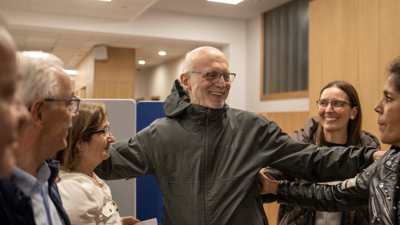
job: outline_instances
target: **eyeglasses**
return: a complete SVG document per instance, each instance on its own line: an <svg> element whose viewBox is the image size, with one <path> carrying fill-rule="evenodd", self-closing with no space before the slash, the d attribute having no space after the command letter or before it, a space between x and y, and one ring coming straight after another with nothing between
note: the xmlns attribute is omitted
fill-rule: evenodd
<svg viewBox="0 0 400 225"><path fill-rule="evenodd" d="M44 101L62 101L69 102L69 106L70 112L76 114L78 112L79 106L81 100L78 96L74 96L70 98L45 98Z"/></svg>
<svg viewBox="0 0 400 225"><path fill-rule="evenodd" d="M90 132L86 133L88 134L103 133L104 133L107 138L111 136L110 128L110 124L108 124L104 129Z"/></svg>
<svg viewBox="0 0 400 225"><path fill-rule="evenodd" d="M331 107L335 109L343 108L346 104L351 106L351 104L343 101L338 100L329 102L325 100L317 100L316 103L317 103L317 107L320 108L326 108L330 103L331 105Z"/></svg>
<svg viewBox="0 0 400 225"><path fill-rule="evenodd" d="M197 72L193 71L190 73L194 73L204 75L202 76L213 83L217 83L221 76L223 76L224 81L230 83L232 83L236 75L235 73L220 73L215 71L207 72Z"/></svg>

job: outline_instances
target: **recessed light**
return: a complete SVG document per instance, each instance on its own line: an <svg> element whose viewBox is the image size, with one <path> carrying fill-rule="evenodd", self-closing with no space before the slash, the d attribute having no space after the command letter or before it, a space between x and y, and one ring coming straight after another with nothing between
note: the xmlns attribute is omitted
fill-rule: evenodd
<svg viewBox="0 0 400 225"><path fill-rule="evenodd" d="M208 0L206 1L215 2L228 4L232 4L235 5L243 1L244 0Z"/></svg>
<svg viewBox="0 0 400 225"><path fill-rule="evenodd" d="M69 75L76 75L77 73L77 71L75 70L64 70L66 69L62 70L67 73Z"/></svg>
<svg viewBox="0 0 400 225"><path fill-rule="evenodd" d="M98 1L111 2L113 0L98 0Z"/></svg>
<svg viewBox="0 0 400 225"><path fill-rule="evenodd" d="M137 62L141 65L144 65L145 63L145 61L144 60L140 60Z"/></svg>
<svg viewBox="0 0 400 225"><path fill-rule="evenodd" d="M49 55L49 53L47 53L39 51L25 51L24 53L23 51L23 55L30 57L37 58L42 58L46 59Z"/></svg>
<svg viewBox="0 0 400 225"><path fill-rule="evenodd" d="M159 54L161 56L167 55L166 54L166 52L164 51L159 51L158 55Z"/></svg>

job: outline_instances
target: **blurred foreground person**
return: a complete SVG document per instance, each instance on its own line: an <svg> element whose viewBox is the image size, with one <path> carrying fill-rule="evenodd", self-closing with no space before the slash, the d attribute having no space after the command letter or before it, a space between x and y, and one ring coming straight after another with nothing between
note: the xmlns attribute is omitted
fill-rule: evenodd
<svg viewBox="0 0 400 225"><path fill-rule="evenodd" d="M19 126L28 119L28 114L26 108L15 94L19 77L14 43L11 37L5 28L0 24L0 128L0 179L10 176L16 163L15 155L14 157L15 152L18 147L17 139Z"/></svg>

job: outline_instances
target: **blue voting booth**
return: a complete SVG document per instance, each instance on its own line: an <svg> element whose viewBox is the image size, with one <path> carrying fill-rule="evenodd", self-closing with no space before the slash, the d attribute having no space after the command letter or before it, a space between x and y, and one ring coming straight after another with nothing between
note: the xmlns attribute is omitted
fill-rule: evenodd
<svg viewBox="0 0 400 225"><path fill-rule="evenodd" d="M145 175L136 179L136 207L137 205L136 215L139 220L146 220L154 218L157 218L158 225L160 225L163 217L163 201L161 193L158 185L154 176L152 175ZM136 109L137 115L136 121L137 127L137 132L138 132L152 123L156 119L165 117L163 106L163 102L157 101L141 101L137 103Z"/></svg>

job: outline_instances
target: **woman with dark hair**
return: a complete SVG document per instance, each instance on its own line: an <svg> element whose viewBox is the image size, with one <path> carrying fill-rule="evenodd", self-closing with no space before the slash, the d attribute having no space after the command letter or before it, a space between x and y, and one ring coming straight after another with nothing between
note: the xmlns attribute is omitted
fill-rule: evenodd
<svg viewBox="0 0 400 225"><path fill-rule="evenodd" d="M63 205L69 216L72 224L135 224L140 221L132 217L120 217L116 203L112 199L109 186L100 179L93 171L97 165L109 157L108 149L115 140L110 131L110 126L107 117L107 111L105 105L99 102L83 102L80 107L78 112L80 116L73 119L72 125L69 129L68 142L66 149L60 152L56 157L61 163L61 169L59 175L60 180L58 184L59 191L63 202Z"/></svg>
<svg viewBox="0 0 400 225"><path fill-rule="evenodd" d="M311 117L305 124L304 128L293 133L291 138L303 143L311 143L320 146L326 146L330 147L337 146L371 146L376 148L380 148L379 140L374 136L366 131L362 131L362 111L358 95L355 89L350 83L343 81L333 81L328 84L321 90L319 99L316 103L318 108L318 117ZM278 225L285 225L294 223L297 225L365 225L369 224L368 219L368 210L362 209L340 213L336 212L332 213L317 211L294 206L281 204L278 213ZM310 183L308 181L293 177L282 173L268 166L262 173L272 178L280 180L286 180L304 183ZM263 197L264 202L272 202L276 200L275 196L267 195ZM331 184L338 183L339 181L331 182Z"/></svg>
<svg viewBox="0 0 400 225"><path fill-rule="evenodd" d="M400 79L400 57L394 60L389 69L389 75L383 90L383 96L377 103L374 108L378 115L378 123L380 134L380 139L382 143L392 145L391 149L386 152L379 161L375 162L355 177L344 181L336 185L319 184L311 183L304 184L287 181L271 181L267 177L260 175L264 185L261 189L262 193L266 193L277 194L278 202L282 204L288 204L310 209L330 211L341 211L352 210L363 207L368 206L370 224L399 224L400 218L399 205L400 207L400 195L399 191L400 181Z"/></svg>

